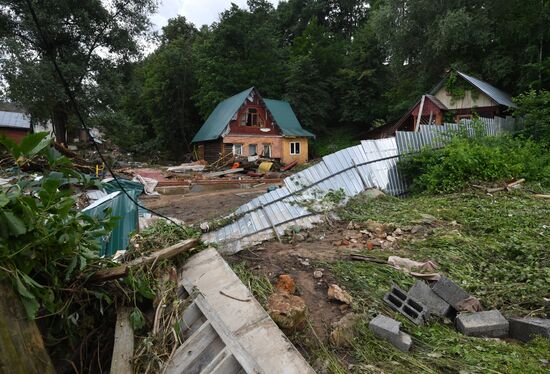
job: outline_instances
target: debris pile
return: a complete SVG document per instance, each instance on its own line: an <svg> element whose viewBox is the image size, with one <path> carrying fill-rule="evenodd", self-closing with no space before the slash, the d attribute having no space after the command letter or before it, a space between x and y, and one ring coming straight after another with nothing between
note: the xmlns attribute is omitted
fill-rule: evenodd
<svg viewBox="0 0 550 374"><path fill-rule="evenodd" d="M479 300L465 291L451 280L444 276L440 276L439 280L428 284L419 279L407 293L394 284L384 298L385 303L418 326L428 322L431 317L453 320L457 330L466 336L490 338L510 338L526 342L537 336L541 336L550 339L550 319L526 317L522 318L516 317L506 318L496 309L484 311ZM398 331L400 323L380 314L369 323L369 328L378 336L389 341L400 350L408 351L412 343L405 344L403 338Z"/></svg>

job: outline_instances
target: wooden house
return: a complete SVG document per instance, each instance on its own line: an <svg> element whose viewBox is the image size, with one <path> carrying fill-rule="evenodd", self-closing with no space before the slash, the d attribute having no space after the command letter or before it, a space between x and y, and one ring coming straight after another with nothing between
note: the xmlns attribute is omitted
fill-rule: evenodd
<svg viewBox="0 0 550 374"><path fill-rule="evenodd" d="M24 113L12 111L6 111L0 110L0 135L3 135L19 143L24 137L32 131L31 120L29 116Z"/></svg>
<svg viewBox="0 0 550 374"><path fill-rule="evenodd" d="M416 131L419 124L441 124L445 122L459 122L463 119L469 119L476 115L487 118L498 116L505 117L515 106L510 95L493 86L488 83L459 71L455 71L446 75L429 93L424 95L395 123L386 125L367 133L367 138L380 138L394 135L396 130L405 131ZM456 81L461 88L461 95L457 96L448 91L446 83L449 78L449 74L454 74Z"/></svg>
<svg viewBox="0 0 550 374"><path fill-rule="evenodd" d="M230 153L237 156L252 156L257 155L267 158L278 159L285 164L295 161L301 164L308 161L308 140L315 135L303 129L289 103L284 101L263 98L255 88L251 87L219 103L192 140L199 158L209 162L213 162Z"/></svg>

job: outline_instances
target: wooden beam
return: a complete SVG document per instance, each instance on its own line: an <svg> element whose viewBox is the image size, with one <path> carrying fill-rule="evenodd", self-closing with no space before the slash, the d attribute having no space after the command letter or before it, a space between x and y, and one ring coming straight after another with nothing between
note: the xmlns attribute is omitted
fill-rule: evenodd
<svg viewBox="0 0 550 374"><path fill-rule="evenodd" d="M133 374L133 367L131 359L133 358L134 348L134 333L130 319L130 314L133 307L123 306L119 306L117 309L117 317L115 329L114 345L110 373Z"/></svg>
<svg viewBox="0 0 550 374"><path fill-rule="evenodd" d="M0 373L28 374L26 373L55 374L55 369L45 348L42 336L34 320L29 320L25 312L22 302L9 283L5 282L0 282Z"/></svg>
<svg viewBox="0 0 550 374"><path fill-rule="evenodd" d="M116 267L104 269L97 272L92 276L92 280L99 281L105 281L120 278L126 276L130 268L140 266L158 261L158 260L167 259L188 251L192 249L198 245L199 241L198 239L189 239L168 247L154 252L146 256L140 257L129 262Z"/></svg>

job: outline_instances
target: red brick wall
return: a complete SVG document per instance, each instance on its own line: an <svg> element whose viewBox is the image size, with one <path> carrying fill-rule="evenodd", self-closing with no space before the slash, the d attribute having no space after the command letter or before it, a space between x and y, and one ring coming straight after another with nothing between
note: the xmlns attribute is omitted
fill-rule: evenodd
<svg viewBox="0 0 550 374"><path fill-rule="evenodd" d="M19 129L7 128L0 128L0 135L4 135L18 143L28 134L31 132L28 130Z"/></svg>

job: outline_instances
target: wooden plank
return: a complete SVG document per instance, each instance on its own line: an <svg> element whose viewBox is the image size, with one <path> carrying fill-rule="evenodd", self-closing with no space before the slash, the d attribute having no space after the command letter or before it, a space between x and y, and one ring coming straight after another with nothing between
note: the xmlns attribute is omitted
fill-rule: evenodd
<svg viewBox="0 0 550 374"><path fill-rule="evenodd" d="M6 282L0 282L0 373L27 374L55 374L55 370L48 354L45 348L42 336L34 320L29 320L21 301L14 291L10 284Z"/></svg>
<svg viewBox="0 0 550 374"><path fill-rule="evenodd" d="M97 272L92 276L92 280L99 281L103 281L120 278L126 276L130 268L155 262L159 260L166 259L176 256L193 248L199 243L199 239L189 239L152 253L149 255L141 257L116 267L101 270Z"/></svg>
<svg viewBox="0 0 550 374"><path fill-rule="evenodd" d="M532 195L536 198L550 199L550 194L534 194L536 195Z"/></svg>
<svg viewBox="0 0 550 374"><path fill-rule="evenodd" d="M282 243L282 241L274 223L268 213L263 204L262 205L262 211L265 216L267 219L277 239L279 243Z"/></svg>
<svg viewBox="0 0 550 374"><path fill-rule="evenodd" d="M228 174L238 173L244 171L244 168L237 168L233 169L229 169L221 171L213 172L208 173L204 174L204 177L209 178L213 177L222 176Z"/></svg>
<svg viewBox="0 0 550 374"><path fill-rule="evenodd" d="M134 348L134 334L130 319L130 314L133 307L123 306L117 307L117 319L116 323L113 353L110 373L133 374L133 366L131 360L133 358Z"/></svg>
<svg viewBox="0 0 550 374"><path fill-rule="evenodd" d="M228 356L232 354L231 353L227 348L228 347L224 347L208 364L202 371L201 374L208 374L212 373L212 370L223 360Z"/></svg>
<svg viewBox="0 0 550 374"><path fill-rule="evenodd" d="M184 312L182 319L180 334L183 341L187 340L192 334L206 322L206 318L195 303L192 303Z"/></svg>
<svg viewBox="0 0 550 374"><path fill-rule="evenodd" d="M245 371L243 369L233 355L228 355L212 370L211 374L235 374L240 373Z"/></svg>
<svg viewBox="0 0 550 374"><path fill-rule="evenodd" d="M199 329L194 332L189 339L184 342L176 351L166 370L166 374L174 374L187 373L192 374L196 372L197 366L196 360L202 358L202 363L205 368L210 360L217 355L219 350L223 349L223 343L214 329L208 321L201 325ZM208 348L214 348L216 347L220 348L216 352L209 355L204 355L204 351Z"/></svg>

